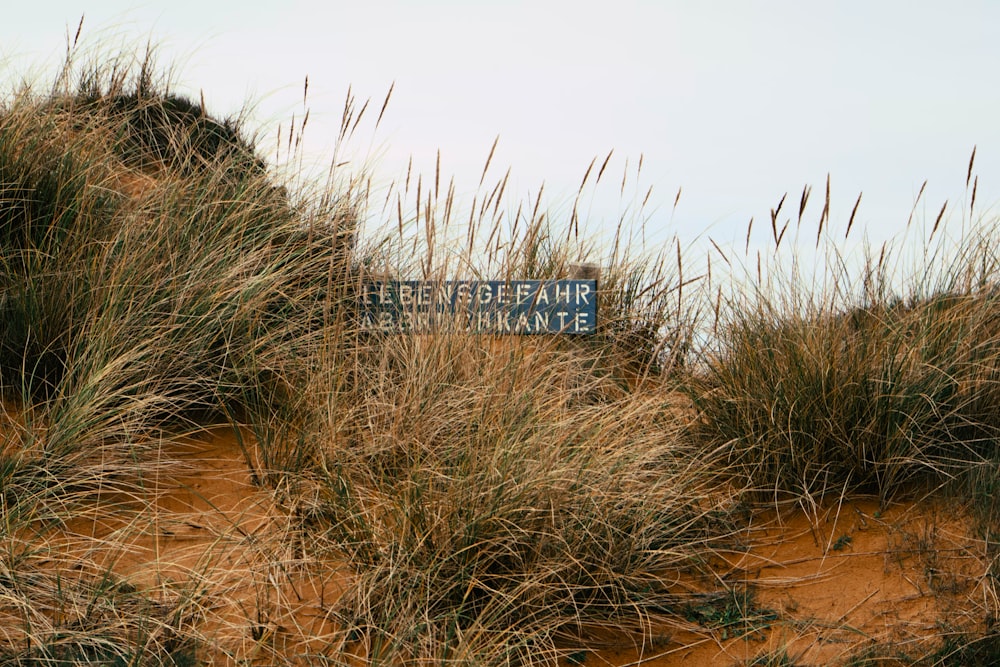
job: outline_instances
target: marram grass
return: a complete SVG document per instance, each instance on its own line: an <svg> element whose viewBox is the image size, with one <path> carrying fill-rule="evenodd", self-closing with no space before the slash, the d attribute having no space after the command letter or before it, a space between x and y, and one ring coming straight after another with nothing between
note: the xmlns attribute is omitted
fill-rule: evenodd
<svg viewBox="0 0 1000 667"><path fill-rule="evenodd" d="M199 103L176 95L147 58L134 64L125 56L67 68L51 90L17 89L0 102L0 383L5 409L0 436L0 661L9 664L545 664L581 653L599 633L622 632L646 640L670 627L692 628L690 604L707 590L730 587L711 571L719 551L737 549L741 501L787 493L806 499L851 488L889 495L908 482L944 483L995 517L998 340L994 237L975 237L942 269L929 262L909 292L897 293L881 259L811 292L795 281L737 282L714 292L689 272L679 245L651 259L635 258L618 242L602 266L598 334L588 338L502 338L450 332L418 336L362 331L353 298L365 277L561 278L597 250L579 240L577 210L560 226L537 200L510 212L503 203L507 177L484 190L460 224L451 186L414 177L385 197L394 230L365 236L360 222L375 209L367 173L334 178L324 187L300 188L273 175L239 118L216 119ZM138 532L156 502L150 479L176 466L154 446L196 426L220 423L240 434L250 476L277 507L278 545L253 543L266 573L252 601L239 599L244 619L208 622L222 605L204 585L225 562L207 557L189 577L155 590L137 586L94 553L71 564L54 539L73 518L117 493L114 511ZM274 629L265 622L276 612L272 579L300 567L343 574L343 592L322 604L328 633L309 637L305 627ZM342 138L347 139L365 112L347 100ZM105 543L116 554L130 538L126 531Z"/></svg>
<svg viewBox="0 0 1000 667"><path fill-rule="evenodd" d="M355 651L370 660L391 662L464 656L471 663L533 661L557 656L559 639L579 642L588 627L610 626L648 633L653 618L679 618L684 594L657 578L661 568L699 570L715 541L728 539L724 498L716 497L694 451L679 435L685 414L667 390L634 394L636 379L663 376L671 352L657 341L659 323L681 319L655 307L673 279L661 265L608 267L601 305L607 324L593 340L507 340L468 335L390 336L359 331L351 298L367 270L407 275L412 265L356 238L364 202L352 179L311 199L274 180L238 120L215 120L197 103L174 95L147 59L132 68L113 58L108 66L69 66L52 90L17 89L0 107L0 160L4 197L0 212L1 326L0 379L11 417L4 433L3 516L8 534L4 565L11 578L0 610L10 622L1 655L14 664L194 664L266 654L269 660L339 662ZM244 424L256 442L244 442L252 477L287 508L289 545L304 544L315 562L346 570L349 587L331 611L341 632L325 641L305 638L310 655L263 652L264 636L251 621L269 616L268 597L260 594L246 629L224 624L226 636L245 636L257 650L226 648L200 625L216 603L201 593L196 576L167 595L135 588L113 570L84 565L70 581L46 537L111 491L133 499L116 510L139 527L153 500L145 482L171 465L150 444L199 424L221 421ZM508 276L563 277L574 254L538 210L528 226L492 250L488 264ZM479 222L499 228L503 215L498 194ZM427 207L416 214L427 230L446 223ZM433 242L421 270L446 271L434 265Z"/></svg>
<svg viewBox="0 0 1000 667"><path fill-rule="evenodd" d="M729 462L744 475L746 484L765 493L786 492L815 497L849 488L891 496L917 479L939 483L958 475L967 467L995 458L1000 414L997 409L1000 350L1000 302L995 288L996 240L990 234L961 240L952 264L929 262L907 281L909 292L893 293L884 261L870 261L857 278L841 272L817 294L791 278L772 289L744 288L722 305L719 325L702 364L688 386L688 393L702 415L697 436L727 449Z"/></svg>

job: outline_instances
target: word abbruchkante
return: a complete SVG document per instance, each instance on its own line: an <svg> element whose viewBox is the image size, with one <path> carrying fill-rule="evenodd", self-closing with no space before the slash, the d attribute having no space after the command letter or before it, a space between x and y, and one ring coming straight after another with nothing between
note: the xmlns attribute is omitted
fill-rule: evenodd
<svg viewBox="0 0 1000 667"><path fill-rule="evenodd" d="M365 329L389 332L427 333L448 328L475 333L524 335L539 334L593 334L597 325L597 282L593 280L512 280L508 281L374 281L365 283L361 297L362 309L362 325Z"/></svg>

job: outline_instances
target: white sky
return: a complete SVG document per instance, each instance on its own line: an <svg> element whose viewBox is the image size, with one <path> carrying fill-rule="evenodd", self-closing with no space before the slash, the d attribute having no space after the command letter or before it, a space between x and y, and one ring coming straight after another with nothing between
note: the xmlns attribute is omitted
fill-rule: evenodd
<svg viewBox="0 0 1000 667"><path fill-rule="evenodd" d="M455 176L460 196L472 196L494 137L501 136L491 171L495 178L512 166L514 195L532 199L543 181L552 215L566 214L588 163L615 149L606 180L586 201L591 231L614 226L628 201L654 187L646 233L651 245L677 234L685 244L713 240L742 247L747 221L753 216L762 244L770 235L768 210L788 191L784 219L795 214L804 184L814 188L803 226L803 243L812 247L828 172L833 185L832 233L841 236L858 192L864 192L855 227L879 240L902 231L922 181L929 180L922 209L928 227L945 199L952 202L950 224L960 227L969 154L977 144L978 211L984 212L1000 199L1000 2L903 0L659 0L572 1L376 0L266 3L174 0L165 4L59 0L11 5L0 24L0 60L6 84L61 60L67 36L85 13L83 36L87 44L158 43L161 63L175 66L180 92L204 92L210 112L221 117L236 112L247 100L256 103L255 123L268 137L295 112L301 118L303 78L308 74L310 118L305 140L316 163L328 162L347 87L377 108L393 81L396 89L379 131L363 130L353 144L359 155L377 154L376 173L384 185L405 172L409 156L424 174L433 174L436 151L441 151L443 174ZM644 155L643 179L620 200L618 190L626 160L633 166ZM672 211L677 188L684 188L678 208Z"/></svg>

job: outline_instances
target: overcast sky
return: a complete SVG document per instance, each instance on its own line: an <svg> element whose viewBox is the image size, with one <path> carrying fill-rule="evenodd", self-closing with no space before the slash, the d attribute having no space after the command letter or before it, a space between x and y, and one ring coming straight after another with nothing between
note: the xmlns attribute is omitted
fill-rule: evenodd
<svg viewBox="0 0 1000 667"><path fill-rule="evenodd" d="M18 4L6 8L0 30L0 59L8 82L58 63L82 13L85 44L157 44L162 64L174 67L180 90L195 95L202 89L211 112L222 117L254 102L253 124L272 140L278 124L302 112L303 79L308 75L310 119L306 139L311 161L328 162L347 89L378 106L394 81L392 100L377 134L363 128L353 143L359 157L368 154L383 185L404 173L411 155L417 168L431 175L440 149L443 173L455 176L461 201L473 193L495 136L501 137L491 171L497 176L512 167L512 193L523 200L535 196L543 180L554 219L566 214L588 164L614 150L606 181L584 200L591 230L613 225L632 200L653 188L645 229L653 245L676 234L685 242L741 243L748 219L755 217L762 240L769 235L769 211L787 191L786 213L794 216L803 185L815 188L803 224L803 243L813 243L828 173L833 190L830 233L842 235L856 197L864 191L855 226L879 240L902 231L923 181L929 181L918 215L932 220L946 199L955 230L964 216L966 167L976 145L977 210L984 213L1000 199L1000 3L991 1L863 0L670 0L562 1L386 0L264 3L179 0L158 4L61 0ZM631 169L643 157L642 179L618 196L626 159Z"/></svg>

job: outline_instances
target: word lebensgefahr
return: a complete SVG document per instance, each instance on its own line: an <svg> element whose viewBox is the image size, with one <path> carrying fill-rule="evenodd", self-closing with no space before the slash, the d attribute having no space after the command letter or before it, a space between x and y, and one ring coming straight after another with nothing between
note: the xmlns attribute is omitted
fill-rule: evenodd
<svg viewBox="0 0 1000 667"><path fill-rule="evenodd" d="M427 333L449 329L475 333L524 335L539 334L591 334L597 330L597 282L593 280L517 280L513 281L374 281L365 283L361 297L362 325L367 330Z"/></svg>

